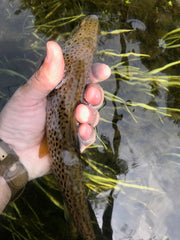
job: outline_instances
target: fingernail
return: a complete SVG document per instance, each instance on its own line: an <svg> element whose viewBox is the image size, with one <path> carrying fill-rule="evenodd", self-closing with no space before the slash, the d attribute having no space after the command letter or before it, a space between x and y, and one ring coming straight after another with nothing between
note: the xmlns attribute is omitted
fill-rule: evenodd
<svg viewBox="0 0 180 240"><path fill-rule="evenodd" d="M46 56L44 61L47 63L50 62L51 55L50 54L50 48L49 50L50 46L49 42L47 42L46 45L46 50L47 48L46 52Z"/></svg>

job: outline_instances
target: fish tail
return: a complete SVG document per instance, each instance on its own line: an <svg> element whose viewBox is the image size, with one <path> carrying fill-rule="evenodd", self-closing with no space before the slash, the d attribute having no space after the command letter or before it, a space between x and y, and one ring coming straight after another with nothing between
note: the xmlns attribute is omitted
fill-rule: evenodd
<svg viewBox="0 0 180 240"><path fill-rule="evenodd" d="M68 151L64 151L61 155L61 160L57 162L53 162L52 169L61 192L63 195L66 204L75 225L82 236L84 240L96 240L91 220L87 201L86 197L84 184L82 178L82 169L80 159L76 155L72 154Z"/></svg>

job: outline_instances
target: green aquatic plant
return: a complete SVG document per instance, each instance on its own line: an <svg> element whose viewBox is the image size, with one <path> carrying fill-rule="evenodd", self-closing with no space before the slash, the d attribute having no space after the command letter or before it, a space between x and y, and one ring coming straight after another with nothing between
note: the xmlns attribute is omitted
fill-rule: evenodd
<svg viewBox="0 0 180 240"><path fill-rule="evenodd" d="M180 86L180 75L172 75L164 74L165 71L171 68L180 64L180 60L168 63L161 67L150 70L142 70L141 67L135 67L129 63L137 61L144 58L145 59L152 57L148 54L136 53L132 52L124 53L120 53L116 52L112 49L106 49L104 50L98 51L98 55L103 58L106 56L113 59L116 64L111 66L112 73L116 75L116 80L122 82L126 85L133 86L137 88L139 92L142 92L155 99L155 92L160 89L164 89L168 93L170 88L176 88ZM118 105L117 108L124 108L131 116L136 123L136 118L132 111L129 110L130 107L136 108L139 107L146 110L156 112L160 117L160 115L172 118L176 112L180 116L180 108L172 108L165 106L157 107L159 106L153 106L149 103L131 101L127 101L120 97L115 95L109 91L105 91L105 100L117 102ZM166 33L162 39L167 40L174 40L168 45L170 49L171 48L178 48L179 44L174 45L175 41L179 41L180 37L179 33L180 29L179 28ZM116 30L103 34L106 35L108 34L115 35L118 33L124 33L132 30ZM108 119L103 118L102 120L109 123Z"/></svg>
<svg viewBox="0 0 180 240"><path fill-rule="evenodd" d="M160 87L164 89L168 92L168 87L176 87L180 86L180 76L168 76L160 74L162 71L175 65L176 65L180 64L180 61L177 61L170 63L160 68L155 69L151 71L143 71L138 68L133 67L129 66L125 66L121 64L113 66L112 67L113 70L111 71L114 73L118 76L117 80L122 81L124 81L127 85L140 86L141 91L143 91L147 94L153 97L154 97L154 94L152 93L152 89L149 87L151 83L156 83L156 87ZM107 91L105 91L105 98L110 101L115 101L121 104L123 104L127 111L129 112L128 107L130 106L135 107L139 107L143 108L147 110L154 111L158 113L166 116L171 117L170 111L171 112L180 112L180 110L175 108L159 107L154 107L150 105L140 102L135 102L131 101L127 102L121 98L117 96L115 96L111 93ZM138 55L140 56L144 56L146 55L140 54ZM131 55L135 55L133 53L129 53L128 55L133 54ZM135 119L134 116L133 119Z"/></svg>
<svg viewBox="0 0 180 240"><path fill-rule="evenodd" d="M144 91L148 95L155 97L150 88L150 83L155 82L157 86L163 88L167 91L169 86L180 86L180 76L170 76L160 75L161 72L175 65L180 64L180 61L176 61L165 65L165 66L155 69L151 71L143 71L139 68L127 65L126 66L126 61L123 61L111 66L112 73L117 75L118 80L126 83L127 85L140 86L140 91ZM129 108L131 107L135 108L139 107L148 111L153 111L160 115L172 117L171 112L180 112L180 110L175 108L159 107L155 107L148 104L142 102L126 101L122 98L115 95L105 90L105 99L112 102L116 102L122 106L117 106L117 108L124 108L131 116L134 121L137 122L136 117L133 113ZM127 183L120 182L115 179L104 176L98 176L93 174L89 174L85 172L86 179L89 179L91 183L86 183L87 187L94 191L100 192L103 190L107 190L117 188L117 185L122 185L125 187L130 187L138 189L143 189L155 191L159 190L150 187L144 186L139 186L135 184ZM111 49L106 49L104 50L98 51L98 55L102 56L103 55L114 58L123 58L124 59L130 56L135 57L130 61L136 61L140 58L150 58L149 54L136 53L132 52L126 53L121 53L115 52ZM80 15L68 17L63 18L48 22L46 25L38 25L36 29L40 29L42 27L51 28L54 24L65 25L77 20L85 15L80 13ZM63 206L46 191L39 183L35 182L38 188L45 193L48 198L57 206L63 210ZM100 33L105 36L108 35L114 35L126 33L134 31L130 29L117 29L109 32L103 31ZM4 72L11 76L16 76L21 78L27 82L27 78L17 72L7 69L0 69L0 71ZM102 174L102 172L97 166L87 159L86 161L97 173ZM166 40L173 39L170 36L175 33L179 33L179 29L171 31L162 38ZM102 145L94 145L89 148L106 147L106 146L101 139ZM38 53L38 49L37 45L32 45L32 49ZM102 117L101 120L107 122L111 123L112 122ZM38 41L39 36L34 32L34 36ZM46 17L48 19L52 12ZM45 176L44 181L48 182Z"/></svg>
<svg viewBox="0 0 180 240"><path fill-rule="evenodd" d="M117 80L124 82L128 85L132 86L140 86L139 90L144 92L148 95L154 97L153 91L150 87L151 83L155 88L161 87L168 91L168 87L176 86L180 86L180 76L171 76L161 75L160 73L165 70L175 65L180 64L180 61L176 61L168 64L162 67L154 69L151 71L144 71L137 67L126 65L125 59L131 56L132 57L131 62L136 61L143 58L148 58L152 57L148 54L130 52L126 53L118 53L111 49L104 49L106 50L101 50L96 53L100 56L107 56L113 58L114 62L118 62L116 64L111 66L112 73L117 75ZM36 32L45 28L48 32L47 28L48 29L53 32L53 27L59 27L67 25L80 19L84 16L83 12L77 15L66 17L62 17L54 20L50 20L52 16L55 12L62 4L55 0L48 13L45 17L47 23L38 24L34 25L36 30L32 33L36 40L31 44L32 49L37 55L42 56L39 50L43 49L38 45L38 41L42 41ZM148 104L141 102L130 101L126 101L122 98L111 93L105 90L105 99L112 102L116 102L122 106L117 106L117 108L123 108L131 115L132 119L136 122L136 117L129 108L131 107L135 108L139 107L148 111L153 111L160 115L171 117L171 112L180 112L180 110L175 108L157 107L152 106ZM179 34L180 30L178 28L164 35L162 38L165 41L171 40L173 41L166 45L166 48L174 48L179 47L179 43L175 45L173 44L179 40ZM101 185L101 190L104 183L104 189L113 189L117 183L116 180L108 178L109 184L105 184L105 177L97 177L96 175L85 174L88 179L98 179L98 181L93 181ZM117 29L110 31L101 31L102 36L111 35L117 35L127 33L135 31L131 29ZM0 71L10 76L22 78L25 81L27 81L27 77L17 72L10 69L0 69ZM56 205L62 208L62 206L58 204L56 200L47 193L47 195L51 200ZM90 148L102 147L106 147L101 140L102 145L96 146L98 145L91 146ZM43 188L37 183L36 183L41 191L45 192L44 188ZM100 120L111 123L108 119L102 118ZM87 161L89 165L94 168L96 167L92 163ZM96 172L102 173L97 167L96 168ZM92 190L92 187L87 182L87 184ZM40 10L40 7L39 10L37 8L37 15ZM118 61L118 59L122 59L123 57L123 61ZM133 183L131 187L135 186ZM134 187L138 189L138 186ZM140 186L139 189L143 189ZM41 4L41 9L43 7ZM2 97L4 96L2 93ZM152 188L148 188L151 190ZM57 8L56 10L55 5Z"/></svg>
<svg viewBox="0 0 180 240"><path fill-rule="evenodd" d="M167 49L180 47L180 28L177 28L167 33L160 39L159 40L159 47L161 47L165 49L167 48Z"/></svg>
<svg viewBox="0 0 180 240"><path fill-rule="evenodd" d="M149 70L134 64L139 61L146 63L152 59L151 53L144 51L141 53L120 51L112 49L112 45L105 46L99 48L98 55L99 58L110 64L112 72L112 77L107 82L108 86L105 91L105 100L109 105L101 109L101 123L109 124L109 126L116 126L116 122L112 118L115 111L125 112L132 119L135 126L140 122L143 117L138 112L139 109L146 113L153 113L158 117L163 125L163 118L173 119L176 114L176 119L180 119L180 108L156 103L157 92L164 92L168 95L172 88L179 89L180 83L180 76L169 71L179 65L180 61L177 59L162 65L158 64L155 68L153 67ZM107 3L99 1L78 1L74 1L72 9L68 9L68 5L70 1L62 1L54 0L49 2L36 0L34 1L22 1L22 10L28 7L35 16L34 21L30 13L24 23L20 37L25 39L26 44L23 47L25 57L20 60L32 68L30 72L33 73L37 67L37 59L42 58L45 52L45 43L47 39L64 40L76 23L87 13L95 12L101 9L103 13L100 19L102 28L101 35L106 39L116 36L120 36L135 33L134 29L128 29L127 23L121 26L126 20L127 6L134 5L133 1L118 1L122 8L117 7L117 1ZM67 239L68 234L64 225L68 228L66 221L54 219L58 216L64 217L64 206L55 183L51 176L46 176L29 184L21 198L15 203L10 204L3 214L3 221L0 227L11 233L11 239L58 239L58 236L62 236L62 239ZM145 184L141 184L141 182L128 180L121 180L117 178L118 172L111 163L114 158L110 156L109 162L104 163L105 157L100 161L98 152L102 151L102 155L106 156L110 150L107 143L97 131L97 142L89 148L83 159L85 164L84 171L85 184L88 190L88 197L93 200L93 194L96 195L113 190L125 194L136 202L141 204L154 214L153 209L149 209L146 203L142 201L138 198L132 197L127 192L129 188L139 192L161 195L163 191L156 186ZM165 50L173 50L179 48L179 27L162 36L159 45ZM0 73L14 80L21 79L23 83L29 78L30 74L21 74L15 69L1 67ZM120 90L126 94L119 95L112 91L110 86L116 81L124 87ZM137 95L146 96L141 100L134 98L133 92L128 100L125 96L128 91L135 91ZM168 151L164 153L165 157L173 156L179 158L179 153ZM156 18L149 17L151 23L154 19L158 22L159 8L161 7L155 6L156 12ZM0 98L10 98L5 94L0 92ZM28 55L28 50L35 56L33 60ZM91 157L90 150L97 152L97 154ZM89 7L92 3L92 10L83 7L87 4ZM142 8L139 8L139 17L143 14ZM179 162L171 161L179 167ZM41 209L37 203L42 202ZM148 122L148 117L143 119ZM26 20L31 18L31 22ZM167 10L167 1L162 1L166 3ZM42 37L43 32L46 36ZM122 118L117 116L118 120ZM119 9L123 9L121 13ZM112 102L114 106L110 105ZM171 3L168 4L172 7Z"/></svg>
<svg viewBox="0 0 180 240"><path fill-rule="evenodd" d="M133 188L138 190L142 190L160 192L158 189L151 187L143 186L139 184L133 183L132 182L128 183L127 181L118 180L113 178L108 177L103 174L103 176L93 175L95 174L90 174L86 172L84 172L85 177L88 178L89 181L90 179L90 183L88 180L87 187L96 192L99 193L110 190L114 189L120 191L122 187L127 188Z"/></svg>

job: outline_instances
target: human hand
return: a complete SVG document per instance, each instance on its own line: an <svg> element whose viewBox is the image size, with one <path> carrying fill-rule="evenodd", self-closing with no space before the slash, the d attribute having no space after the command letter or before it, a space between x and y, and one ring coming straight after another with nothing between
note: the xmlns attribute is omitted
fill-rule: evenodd
<svg viewBox="0 0 180 240"><path fill-rule="evenodd" d="M25 85L21 86L14 94L3 109L0 115L0 138L12 146L13 149L17 154L28 172L29 180L39 177L49 172L50 166L49 154L47 154L41 158L39 155L39 151L42 140L45 133L46 113L46 97L58 84L64 73L64 61L62 51L58 44L52 41L47 43L47 55L42 66L40 68ZM80 122L79 133L81 141L81 150L83 150L89 145L93 143L95 139L95 132L93 127L96 126L99 120L99 115L96 109L103 101L103 89L96 83L104 80L110 76L110 70L108 66L103 64L93 64L91 73L90 74L90 81L85 92L84 96L86 100L90 105L81 104L77 106L75 113L76 119Z"/></svg>

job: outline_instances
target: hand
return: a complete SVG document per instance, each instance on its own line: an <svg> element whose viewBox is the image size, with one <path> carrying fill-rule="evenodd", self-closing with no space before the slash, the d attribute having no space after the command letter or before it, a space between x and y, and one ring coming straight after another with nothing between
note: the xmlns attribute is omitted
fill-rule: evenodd
<svg viewBox="0 0 180 240"><path fill-rule="evenodd" d="M39 151L42 140L45 133L46 111L46 97L58 84L64 73L64 61L62 51L57 43L51 41L47 43L47 55L42 66L40 68L25 85L21 86L14 94L3 109L0 115L0 138L12 146L13 150L15 151L26 168L29 176L29 180L39 177L47 173L50 169L50 162L48 153L40 159ZM86 105L80 104L76 109L75 114L77 121L81 122L79 129L79 135L81 139L81 150L84 150L89 145L93 143L95 139L95 132L93 127L96 126L99 120L99 115L96 109L103 101L103 89L96 83L104 80L109 77L111 72L108 66L103 64L93 64L91 73L90 74L90 83L89 83L84 96L86 100L90 105Z"/></svg>

